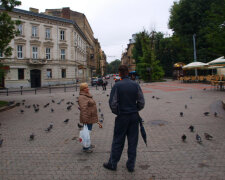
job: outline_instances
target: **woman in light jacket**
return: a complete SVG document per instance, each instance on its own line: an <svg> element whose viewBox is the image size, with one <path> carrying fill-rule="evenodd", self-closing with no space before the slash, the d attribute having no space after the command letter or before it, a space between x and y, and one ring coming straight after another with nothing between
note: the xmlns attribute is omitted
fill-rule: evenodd
<svg viewBox="0 0 225 180"><path fill-rule="evenodd" d="M98 123L98 117L96 104L92 97L92 96L89 92L88 84L86 83L81 83L80 86L80 94L78 99L78 103L80 108L80 123L86 124L88 128L89 131L91 131L94 123ZM94 145L91 145L91 146L87 148L83 147L83 151L86 152L93 152ZM99 123L99 127L101 127L100 125Z"/></svg>

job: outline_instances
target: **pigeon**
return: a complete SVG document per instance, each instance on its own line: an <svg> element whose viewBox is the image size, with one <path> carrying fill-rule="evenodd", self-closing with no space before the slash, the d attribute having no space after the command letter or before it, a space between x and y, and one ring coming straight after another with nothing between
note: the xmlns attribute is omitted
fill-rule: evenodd
<svg viewBox="0 0 225 180"><path fill-rule="evenodd" d="M60 105L61 103L61 101L60 101L56 104Z"/></svg>
<svg viewBox="0 0 225 180"><path fill-rule="evenodd" d="M65 103L68 105L71 103L69 102Z"/></svg>
<svg viewBox="0 0 225 180"><path fill-rule="evenodd" d="M100 119L99 122L102 123L103 123L103 119Z"/></svg>
<svg viewBox="0 0 225 180"><path fill-rule="evenodd" d="M99 106L101 106L101 102L99 102Z"/></svg>
<svg viewBox="0 0 225 180"><path fill-rule="evenodd" d="M0 147L1 147L3 143L3 139L0 139Z"/></svg>
<svg viewBox="0 0 225 180"><path fill-rule="evenodd" d="M155 97L156 96L152 96L153 100Z"/></svg>
<svg viewBox="0 0 225 180"><path fill-rule="evenodd" d="M194 126L191 125L189 128L191 132L194 132Z"/></svg>
<svg viewBox="0 0 225 180"><path fill-rule="evenodd" d="M47 108L45 107L49 106L49 104L48 102L45 106L44 104L44 108Z"/></svg>
<svg viewBox="0 0 225 180"><path fill-rule="evenodd" d="M213 137L209 134L208 133L204 133L205 139L210 140L212 140Z"/></svg>
<svg viewBox="0 0 225 180"><path fill-rule="evenodd" d="M72 102L69 103L72 105L74 105L74 103Z"/></svg>
<svg viewBox="0 0 225 180"><path fill-rule="evenodd" d="M36 136L32 133L30 136L30 140L34 140L34 136Z"/></svg>
<svg viewBox="0 0 225 180"><path fill-rule="evenodd" d="M74 93L73 96L75 96Z"/></svg>
<svg viewBox="0 0 225 180"><path fill-rule="evenodd" d="M190 96L190 99L192 99L192 96Z"/></svg>
<svg viewBox="0 0 225 180"><path fill-rule="evenodd" d="M25 102L25 100L22 100L22 102Z"/></svg>
<svg viewBox="0 0 225 180"><path fill-rule="evenodd" d="M207 116L211 113L208 112L204 112L204 115Z"/></svg>
<svg viewBox="0 0 225 180"><path fill-rule="evenodd" d="M24 110L20 110L21 114L25 113L24 112Z"/></svg>
<svg viewBox="0 0 225 180"><path fill-rule="evenodd" d="M157 97L155 98L158 100L161 98Z"/></svg>
<svg viewBox="0 0 225 180"><path fill-rule="evenodd" d="M36 108L34 109L36 113L39 111L39 108Z"/></svg>
<svg viewBox="0 0 225 180"><path fill-rule="evenodd" d="M67 119L63 121L65 122L63 123L68 123L69 121L69 119Z"/></svg>
<svg viewBox="0 0 225 180"><path fill-rule="evenodd" d="M48 125L50 126L44 131L48 132L53 128L53 124Z"/></svg>
<svg viewBox="0 0 225 180"><path fill-rule="evenodd" d="M71 107L71 105L67 107L68 112L70 110L71 110L72 105Z"/></svg>
<svg viewBox="0 0 225 180"><path fill-rule="evenodd" d="M107 94L107 98L109 95L110 94Z"/></svg>
<svg viewBox="0 0 225 180"><path fill-rule="evenodd" d="M79 129L83 128L83 125L82 125L78 123L77 125Z"/></svg>
<svg viewBox="0 0 225 180"><path fill-rule="evenodd" d="M216 118L218 116L217 112L215 112L214 115Z"/></svg>
<svg viewBox="0 0 225 180"><path fill-rule="evenodd" d="M36 104L37 107L39 107L39 104Z"/></svg>
<svg viewBox="0 0 225 180"><path fill-rule="evenodd" d="M16 103L16 106L20 106L20 103Z"/></svg>
<svg viewBox="0 0 225 180"><path fill-rule="evenodd" d="M61 99L61 102L65 101L63 100L65 99Z"/></svg>
<svg viewBox="0 0 225 180"><path fill-rule="evenodd" d="M187 109L187 105L185 103L185 109Z"/></svg>
<svg viewBox="0 0 225 180"><path fill-rule="evenodd" d="M104 116L103 112L101 115L102 119Z"/></svg>
<svg viewBox="0 0 225 180"><path fill-rule="evenodd" d="M202 89L205 90L206 90L206 88Z"/></svg>
<svg viewBox="0 0 225 180"><path fill-rule="evenodd" d="M184 133L181 138L183 142L185 142L187 137L186 136Z"/></svg>
<svg viewBox="0 0 225 180"><path fill-rule="evenodd" d="M52 107L51 110L52 114L54 111L54 109Z"/></svg>
<svg viewBox="0 0 225 180"><path fill-rule="evenodd" d="M183 117L183 112L180 112L180 116Z"/></svg>
<svg viewBox="0 0 225 180"><path fill-rule="evenodd" d="M199 144L203 143L202 142L201 138L197 133L196 135L196 139Z"/></svg>
<svg viewBox="0 0 225 180"><path fill-rule="evenodd" d="M52 103L55 103L54 99L53 101L52 99Z"/></svg>
<svg viewBox="0 0 225 180"><path fill-rule="evenodd" d="M33 108L36 108L36 106L37 105L33 104Z"/></svg>
<svg viewBox="0 0 225 180"><path fill-rule="evenodd" d="M100 107L99 109L98 109L100 113L101 111Z"/></svg>

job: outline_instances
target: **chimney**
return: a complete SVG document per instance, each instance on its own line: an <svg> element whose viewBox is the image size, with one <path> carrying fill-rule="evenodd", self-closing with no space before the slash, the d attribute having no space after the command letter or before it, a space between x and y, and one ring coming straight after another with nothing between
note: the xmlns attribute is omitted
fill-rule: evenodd
<svg viewBox="0 0 225 180"><path fill-rule="evenodd" d="M39 9L34 8L30 7L29 10L30 12L39 13Z"/></svg>
<svg viewBox="0 0 225 180"><path fill-rule="evenodd" d="M70 19L70 8L68 7L66 7L62 9L62 18Z"/></svg>

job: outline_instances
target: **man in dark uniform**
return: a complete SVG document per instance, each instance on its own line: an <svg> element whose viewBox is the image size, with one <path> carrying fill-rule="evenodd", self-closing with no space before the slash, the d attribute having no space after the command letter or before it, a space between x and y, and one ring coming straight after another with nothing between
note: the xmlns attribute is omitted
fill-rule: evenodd
<svg viewBox="0 0 225 180"><path fill-rule="evenodd" d="M129 172L133 172L135 165L137 148L138 140L139 128L138 130L139 124L139 115L138 111L144 108L145 103L144 98L142 91L140 87L137 83L133 81L128 78L128 67L122 64L119 68L119 74L122 80L117 82L113 87L111 91L109 103L111 109L113 113L117 115L115 122L114 133L111 152L110 157L108 162L102 165L107 169L116 171L117 167L117 163L119 162L124 146L126 135L128 140L128 159L126 165Z"/></svg>

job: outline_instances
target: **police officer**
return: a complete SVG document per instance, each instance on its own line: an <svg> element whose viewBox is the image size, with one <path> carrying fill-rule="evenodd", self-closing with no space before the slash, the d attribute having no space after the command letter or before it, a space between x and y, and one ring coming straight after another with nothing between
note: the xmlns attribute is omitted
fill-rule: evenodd
<svg viewBox="0 0 225 180"><path fill-rule="evenodd" d="M135 167L136 156L138 140L139 128L138 130L139 124L139 115L138 111L144 108L145 103L143 94L141 89L139 85L135 82L129 79L128 76L129 71L126 65L120 65L119 70L119 74L122 80L117 82L113 87L111 91L109 103L112 113L116 114L115 122L113 139L110 157L108 162L103 164L104 168L115 171L117 168L117 164L119 161L123 150L126 136L128 140L128 159L126 165L129 172L133 172Z"/></svg>

